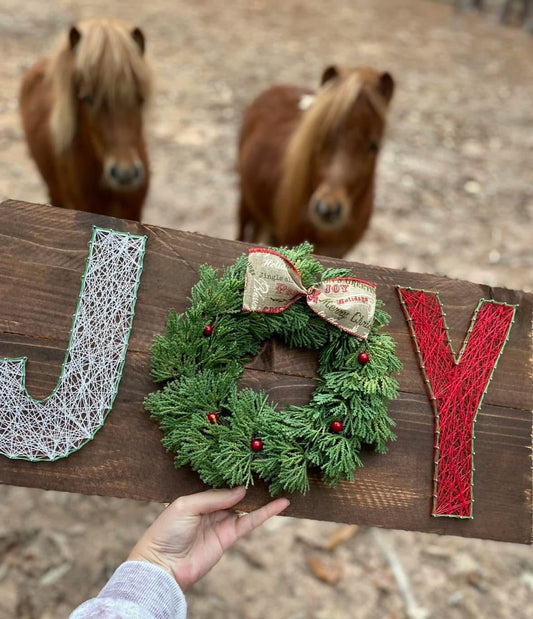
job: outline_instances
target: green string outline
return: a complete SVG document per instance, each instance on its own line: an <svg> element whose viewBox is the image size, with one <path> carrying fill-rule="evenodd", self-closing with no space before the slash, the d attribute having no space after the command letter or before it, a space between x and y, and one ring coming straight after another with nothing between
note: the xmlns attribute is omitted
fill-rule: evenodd
<svg viewBox="0 0 533 619"><path fill-rule="evenodd" d="M128 232L122 232L93 225L91 238L89 244L89 251L81 281L81 287L71 325L68 344L58 380L55 387L49 395L40 400L33 398L28 392L26 386L26 363L29 358L25 356L12 358L0 357L0 363L16 362L20 361L22 365L22 387L27 398L36 404L42 404L54 396L64 377L65 366L70 353L74 327L85 288L85 282L93 252L94 242L98 231L109 232L142 240L142 250L139 267L137 271L136 282L131 308L129 324L118 371L118 377L116 381L110 405L104 414L102 424L95 429L91 437L85 440L66 454L50 458L32 458L17 456L11 456L2 452L0 454L10 459L35 462L53 462L67 457L80 449L95 437L96 433L100 430L113 407L121 380L135 313L135 309L143 268L147 237L143 235L135 235Z"/></svg>

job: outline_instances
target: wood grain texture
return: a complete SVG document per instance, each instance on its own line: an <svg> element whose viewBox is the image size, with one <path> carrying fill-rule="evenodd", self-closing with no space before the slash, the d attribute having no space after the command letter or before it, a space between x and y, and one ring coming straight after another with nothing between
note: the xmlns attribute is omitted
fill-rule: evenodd
<svg viewBox="0 0 533 619"><path fill-rule="evenodd" d="M386 456L363 453L364 468L358 471L355 480L330 489L316 479L308 496L292 495L288 514L293 516L518 542L531 543L531 411L532 406L530 331L533 295L434 276L417 274L348 262L357 277L377 283L378 297L384 300L392 321L388 330L398 342L398 354L403 363L399 399L392 403L390 413L396 421L398 438ZM163 331L169 308L185 311L190 290L198 278L198 267L206 261L218 267L232 264L248 247L244 244L51 207L10 201L0 205L0 357L28 356L27 387L32 396L42 399L56 386L67 345L93 224L148 236L145 264L123 377L113 410L94 440L67 458L51 463L32 463L0 457L0 483L164 502L203 488L195 473L186 468L174 470L172 457L162 448L160 431L142 407L143 398L156 388L149 376L149 350L154 334ZM474 507L474 520L432 518L431 511L433 460L433 416L395 287L401 285L440 292L455 350L459 350L480 297L519 304L516 321L476 423ZM279 404L307 402L313 388L316 356L305 351L291 351L275 341L266 342L259 356L248 365L241 385L266 389ZM266 486L259 484L251 489L241 507L248 510L267 501ZM320 260L328 267L347 263L326 258Z"/></svg>

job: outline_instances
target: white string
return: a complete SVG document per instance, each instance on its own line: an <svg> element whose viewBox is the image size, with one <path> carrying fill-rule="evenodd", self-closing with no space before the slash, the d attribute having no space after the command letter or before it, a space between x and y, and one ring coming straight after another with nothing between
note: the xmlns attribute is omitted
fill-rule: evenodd
<svg viewBox="0 0 533 619"><path fill-rule="evenodd" d="M120 379L131 327L144 254L145 238L94 227L89 257L61 376L55 389L45 400L37 401L30 397L25 388L25 372L26 358L12 359L0 359L0 453L11 458L35 460L54 460L68 455L90 440L102 425L113 403Z"/></svg>

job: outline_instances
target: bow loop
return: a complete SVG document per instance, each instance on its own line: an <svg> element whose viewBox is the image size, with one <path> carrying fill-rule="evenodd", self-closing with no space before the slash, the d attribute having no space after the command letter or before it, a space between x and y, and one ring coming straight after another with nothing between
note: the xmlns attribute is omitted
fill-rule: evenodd
<svg viewBox="0 0 533 619"><path fill-rule="evenodd" d="M287 258L272 250L260 248L249 249L242 310L266 313L281 313L301 297L305 296L310 309L325 320L340 329L362 339L367 339L373 322L376 302L375 285L358 279L345 277L329 279L313 285L307 289L303 286L301 275L297 269Z"/></svg>

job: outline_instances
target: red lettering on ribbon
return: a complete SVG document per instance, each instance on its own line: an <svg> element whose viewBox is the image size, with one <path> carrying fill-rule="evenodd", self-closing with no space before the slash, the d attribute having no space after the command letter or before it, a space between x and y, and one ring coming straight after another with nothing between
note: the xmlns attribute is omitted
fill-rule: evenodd
<svg viewBox="0 0 533 619"><path fill-rule="evenodd" d="M433 515L472 518L472 502L474 438L474 423L498 360L503 350L513 323L516 306L481 299L475 312L466 338L458 357L453 352L439 297L434 293L398 287L398 294L415 343L421 367L424 373L435 417L435 467Z"/></svg>
<svg viewBox="0 0 533 619"><path fill-rule="evenodd" d="M308 302L313 303L318 303L319 299L320 293L317 289L312 289L307 295Z"/></svg>

